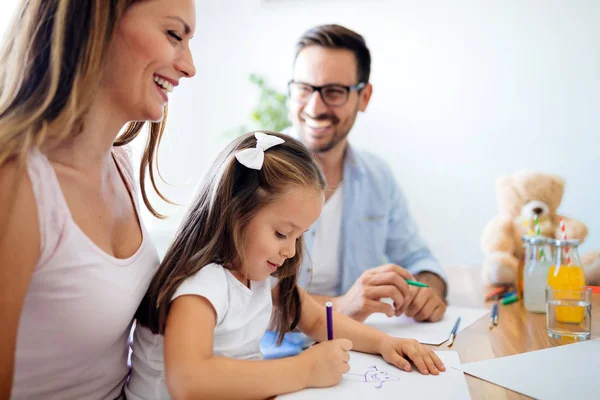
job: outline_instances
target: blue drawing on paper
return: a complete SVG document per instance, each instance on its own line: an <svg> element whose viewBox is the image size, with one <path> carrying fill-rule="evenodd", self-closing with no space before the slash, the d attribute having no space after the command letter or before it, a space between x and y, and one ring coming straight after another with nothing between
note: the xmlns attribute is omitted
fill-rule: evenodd
<svg viewBox="0 0 600 400"><path fill-rule="evenodd" d="M345 373L344 377L354 381L358 381L368 383L372 382L377 384L376 385L377 390L382 387L383 383L391 381L397 381L401 379L398 376L392 375L384 371L381 371L374 365L369 366L364 374Z"/></svg>

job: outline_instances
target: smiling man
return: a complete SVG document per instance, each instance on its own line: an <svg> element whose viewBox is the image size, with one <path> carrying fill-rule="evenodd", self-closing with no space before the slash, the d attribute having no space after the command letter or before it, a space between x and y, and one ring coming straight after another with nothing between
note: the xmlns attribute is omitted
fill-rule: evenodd
<svg viewBox="0 0 600 400"><path fill-rule="evenodd" d="M340 25L322 25L309 30L298 41L292 79L289 83L289 109L292 125L290 133L299 138L312 150L325 175L329 189L326 194L326 203L319 219L305 235L308 253L299 278L300 284L321 302L332 301L337 311L361 321L377 311L391 316L404 314L421 321L439 321L445 313L447 284L445 273L419 235L417 226L408 209L406 199L396 183L389 167L378 157L351 147L348 142L348 137L359 112L365 112L374 89L369 81L371 56L362 36ZM428 289L407 285L406 279L413 279L428 284Z"/></svg>

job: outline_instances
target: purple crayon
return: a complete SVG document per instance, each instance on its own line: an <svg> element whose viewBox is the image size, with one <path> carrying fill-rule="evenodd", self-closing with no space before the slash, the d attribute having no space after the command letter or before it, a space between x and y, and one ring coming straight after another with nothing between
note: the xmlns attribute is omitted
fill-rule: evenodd
<svg viewBox="0 0 600 400"><path fill-rule="evenodd" d="M328 302L324 305L326 305L327 326L327 339L329 340L333 340L333 331L332 310L332 302Z"/></svg>

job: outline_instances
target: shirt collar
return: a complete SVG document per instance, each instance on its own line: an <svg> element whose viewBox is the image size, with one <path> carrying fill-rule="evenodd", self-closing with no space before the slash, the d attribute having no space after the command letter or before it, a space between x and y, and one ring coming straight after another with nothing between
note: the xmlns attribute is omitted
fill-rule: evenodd
<svg viewBox="0 0 600 400"><path fill-rule="evenodd" d="M344 163L344 174L348 175L352 178L358 178L362 176L363 172L363 167L361 164L356 151L353 148L349 142L347 142L346 151L345 150L343 165ZM289 126L282 131L282 133L286 134L296 139L302 141L293 126Z"/></svg>

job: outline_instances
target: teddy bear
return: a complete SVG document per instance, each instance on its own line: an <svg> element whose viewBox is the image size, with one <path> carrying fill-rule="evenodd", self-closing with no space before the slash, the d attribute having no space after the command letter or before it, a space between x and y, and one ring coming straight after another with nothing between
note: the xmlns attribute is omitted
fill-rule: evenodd
<svg viewBox="0 0 600 400"><path fill-rule="evenodd" d="M557 214L557 210L563 197L565 182L561 177L532 171L520 171L510 176L499 177L496 183L497 200L500 212L485 226L481 239L481 248L485 256L482 272L483 281L488 284L515 284L519 262L525 256L521 237L530 233L532 219L537 215L541 236L559 239L563 237L559 221L563 218L567 238L579 240L582 244L588 233L588 229L583 222ZM581 261L588 285L600 285L600 252L596 251L583 255Z"/></svg>

